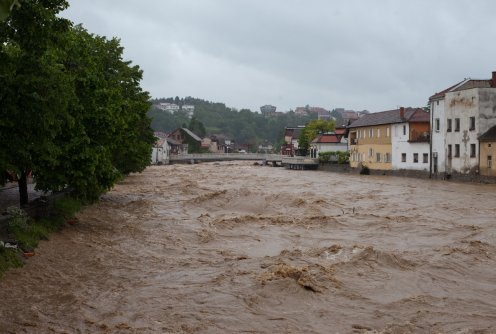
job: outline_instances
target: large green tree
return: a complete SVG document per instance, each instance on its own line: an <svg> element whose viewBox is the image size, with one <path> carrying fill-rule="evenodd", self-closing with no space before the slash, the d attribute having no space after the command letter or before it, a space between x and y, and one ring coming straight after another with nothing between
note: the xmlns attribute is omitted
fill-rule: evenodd
<svg viewBox="0 0 496 334"><path fill-rule="evenodd" d="M69 79L61 65L57 61L57 51L61 46L60 36L69 28L70 22L55 15L68 6L65 0L50 0L40 1L32 0L23 2L21 7L14 9L10 16L4 22L0 22L0 84L0 139L2 145L0 157L2 170L6 168L18 174L20 199L21 204L27 203L27 176L30 171L37 172L37 168L41 161L48 161L56 159L61 151L52 140L61 133L67 120L67 107L72 94Z"/></svg>
<svg viewBox="0 0 496 334"><path fill-rule="evenodd" d="M90 34L80 26L72 27L71 22L57 17L57 13L67 7L67 2L62 0L24 0L20 8L15 8L5 22L0 22L0 107L0 139L3 144L0 150L0 168L17 172L19 179L20 203L27 203L27 175L32 170L38 190L55 191L70 187L81 197L90 200L97 199L100 194L112 187L115 182L128 173L141 171L148 165L154 138L147 115L149 95L140 88L142 73L138 67L122 59L123 50L118 39L108 39Z"/></svg>
<svg viewBox="0 0 496 334"><path fill-rule="evenodd" d="M66 130L59 136L55 138L59 146L63 148L63 158L54 160L44 166L44 170L37 179L37 187L46 190L61 189L68 185L81 197L88 200L96 200L99 195L112 187L118 179L129 173L142 171L150 162L151 148L155 139L146 114L149 108L149 95L141 89L139 84L142 78L142 71L137 67L122 59L123 50L118 39L108 39L88 33L81 25L69 30L66 36L66 49L63 59L63 64L73 83L75 98L69 107L71 118Z"/></svg>

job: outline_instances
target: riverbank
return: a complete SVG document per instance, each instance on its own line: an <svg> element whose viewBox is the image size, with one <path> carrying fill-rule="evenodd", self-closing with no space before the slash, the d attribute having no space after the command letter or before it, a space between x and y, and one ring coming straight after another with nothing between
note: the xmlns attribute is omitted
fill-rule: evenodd
<svg viewBox="0 0 496 334"><path fill-rule="evenodd" d="M58 231L67 223L72 224L76 222L74 216L81 206L81 202L64 193L41 197L32 201L27 205L20 208L14 205L2 210L3 214L0 217L0 278L8 269L21 267L27 259L35 256L37 246L41 240L48 240L51 233Z"/></svg>

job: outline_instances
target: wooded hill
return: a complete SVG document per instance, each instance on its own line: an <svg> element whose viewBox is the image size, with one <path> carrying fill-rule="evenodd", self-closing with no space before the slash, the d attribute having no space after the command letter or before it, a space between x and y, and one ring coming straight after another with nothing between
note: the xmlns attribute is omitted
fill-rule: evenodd
<svg viewBox="0 0 496 334"><path fill-rule="evenodd" d="M304 125L313 119L317 119L317 114L313 113L308 116L300 116L291 111L270 117L265 117L261 114L247 109L235 110L237 109L227 107L224 103L213 102L191 97L181 98L178 97L174 98L163 98L151 100L152 106L147 115L152 119L152 128L156 131L169 132L179 127L190 127L191 121L196 122L201 122L205 129L205 135L221 134L226 135L229 139L233 139L239 144L248 145L250 149L255 149L260 144L266 141L278 146L284 141L284 130L286 126L293 126ZM194 105L195 109L192 120L189 118L187 112L180 110L173 113L162 110L153 105L166 102L174 103L180 106L185 105Z"/></svg>

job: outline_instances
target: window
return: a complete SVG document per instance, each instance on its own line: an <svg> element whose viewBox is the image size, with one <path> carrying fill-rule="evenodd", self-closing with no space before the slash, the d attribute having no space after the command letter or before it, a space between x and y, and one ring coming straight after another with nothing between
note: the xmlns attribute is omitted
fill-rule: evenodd
<svg viewBox="0 0 496 334"><path fill-rule="evenodd" d="M423 153L423 163L428 163L428 153Z"/></svg>
<svg viewBox="0 0 496 334"><path fill-rule="evenodd" d="M440 120L441 119L437 118L435 120L435 131L438 132L440 131Z"/></svg>
<svg viewBox="0 0 496 334"><path fill-rule="evenodd" d="M406 125L403 125L403 135L406 135Z"/></svg>
<svg viewBox="0 0 496 334"><path fill-rule="evenodd" d="M475 117L470 117L469 120L469 130L475 130Z"/></svg>
<svg viewBox="0 0 496 334"><path fill-rule="evenodd" d="M371 148L369 148L368 154L369 158L373 156L373 149Z"/></svg>
<svg viewBox="0 0 496 334"><path fill-rule="evenodd" d="M460 157L460 146L459 144L455 144L455 157Z"/></svg>
<svg viewBox="0 0 496 334"><path fill-rule="evenodd" d="M388 128L390 127L386 128L386 136L389 137L390 135L390 128Z"/></svg>
<svg viewBox="0 0 496 334"><path fill-rule="evenodd" d="M451 119L447 119L447 132L451 132L452 130L452 121Z"/></svg>
<svg viewBox="0 0 496 334"><path fill-rule="evenodd" d="M491 146L490 142L488 145L489 149Z"/></svg>
<svg viewBox="0 0 496 334"><path fill-rule="evenodd" d="M384 158L384 162L388 163L391 162L391 158L390 153L385 153Z"/></svg>
<svg viewBox="0 0 496 334"><path fill-rule="evenodd" d="M488 168L492 168L492 157L493 156L489 155L487 157L487 166Z"/></svg>
<svg viewBox="0 0 496 334"><path fill-rule="evenodd" d="M373 129L369 129L369 138L372 138L373 136Z"/></svg>
<svg viewBox="0 0 496 334"><path fill-rule="evenodd" d="M452 146L450 143L448 146L448 153L447 155L450 159L452 156Z"/></svg>
<svg viewBox="0 0 496 334"><path fill-rule="evenodd" d="M380 130L378 127L377 132L377 138L380 138Z"/></svg>
<svg viewBox="0 0 496 334"><path fill-rule="evenodd" d="M457 132L461 131L460 130L460 118L455 118L455 127L454 131Z"/></svg>
<svg viewBox="0 0 496 334"><path fill-rule="evenodd" d="M381 153L376 153L376 162L381 162Z"/></svg>
<svg viewBox="0 0 496 334"><path fill-rule="evenodd" d="M470 157L476 157L476 144L470 144Z"/></svg>
<svg viewBox="0 0 496 334"><path fill-rule="evenodd" d="M436 105L439 105L439 101L436 101Z"/></svg>
<svg viewBox="0 0 496 334"><path fill-rule="evenodd" d="M402 162L406 162L406 153L402 153L402 154L401 158L402 156L401 160Z"/></svg>
<svg viewBox="0 0 496 334"><path fill-rule="evenodd" d="M418 153L414 153L413 156L413 161L414 163L418 163Z"/></svg>

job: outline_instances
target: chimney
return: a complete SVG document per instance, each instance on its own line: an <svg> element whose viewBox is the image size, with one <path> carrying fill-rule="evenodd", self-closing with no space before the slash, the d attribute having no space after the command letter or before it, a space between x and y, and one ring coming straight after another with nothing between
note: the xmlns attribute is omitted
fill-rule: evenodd
<svg viewBox="0 0 496 334"><path fill-rule="evenodd" d="M491 87L496 87L496 71L493 71L492 74Z"/></svg>
<svg viewBox="0 0 496 334"><path fill-rule="evenodd" d="M403 120L405 119L405 111L404 107L400 107L400 119Z"/></svg>

